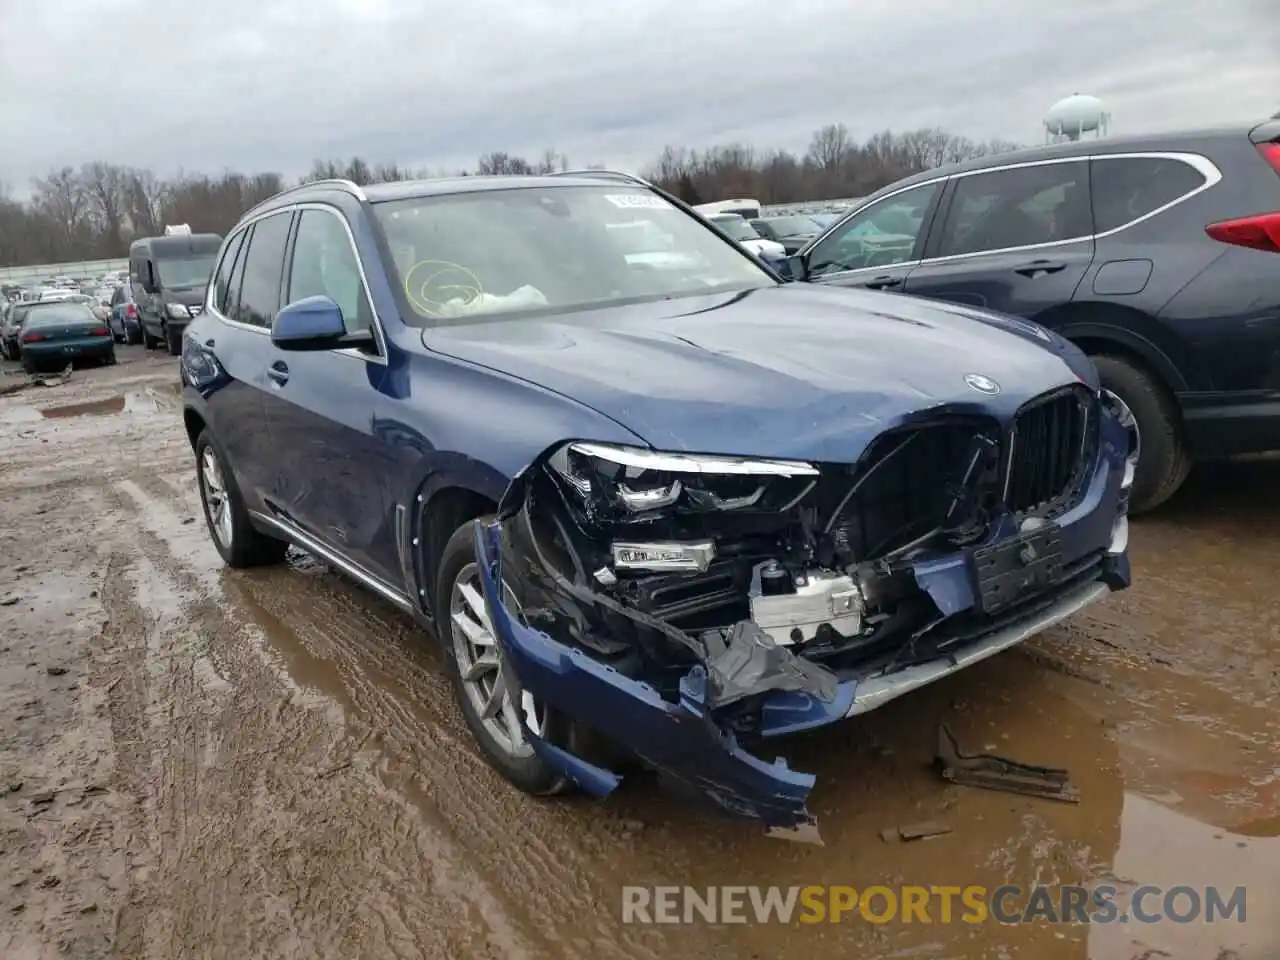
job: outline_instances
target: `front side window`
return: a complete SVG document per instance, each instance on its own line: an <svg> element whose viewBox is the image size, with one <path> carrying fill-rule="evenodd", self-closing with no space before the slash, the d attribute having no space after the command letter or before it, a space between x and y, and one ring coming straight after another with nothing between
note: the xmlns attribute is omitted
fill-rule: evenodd
<svg viewBox="0 0 1280 960"><path fill-rule="evenodd" d="M371 309L365 293L355 252L339 214L307 208L301 212L296 235L288 288L287 301L291 303L311 296L322 295L331 299L339 306L348 333L367 331L371 325Z"/></svg>
<svg viewBox="0 0 1280 960"><path fill-rule="evenodd" d="M916 259L915 252L925 228L926 217L943 184L939 181L912 188L877 201L852 216L821 241L809 255L809 274L814 277L876 267L888 267Z"/></svg>
<svg viewBox="0 0 1280 960"><path fill-rule="evenodd" d="M243 258L243 279L239 288L239 297L233 319L252 326L269 327L279 307L281 282L286 245L292 216L292 212L281 212L257 221Z"/></svg>
<svg viewBox="0 0 1280 960"><path fill-rule="evenodd" d="M942 229L936 255L942 257L1024 247L1088 237L1093 231L1090 205L1087 160L1079 160L978 173L957 178L955 191Z"/></svg>
<svg viewBox="0 0 1280 960"><path fill-rule="evenodd" d="M479 315L563 311L773 286L777 282L734 246L697 219L644 188L612 183L589 186L519 188L422 197L374 204L374 213L392 256L393 279L416 316L425 323L451 322Z"/></svg>

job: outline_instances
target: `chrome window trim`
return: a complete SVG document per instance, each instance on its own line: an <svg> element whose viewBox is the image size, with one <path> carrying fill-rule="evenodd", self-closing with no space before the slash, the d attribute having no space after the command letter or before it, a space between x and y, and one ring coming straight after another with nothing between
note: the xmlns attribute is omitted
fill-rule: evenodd
<svg viewBox="0 0 1280 960"><path fill-rule="evenodd" d="M845 223L869 209L906 191L942 182L1009 170L1058 164L1126 159L1163 159L1183 162L1203 175L1204 181L1200 186L1145 214L1111 229L1070 239L929 258L879 266L858 268L817 278L824 281L867 272L958 261L996 254L1041 250L1108 238L1161 214L1218 184L1223 178L1222 172L1209 158L1197 153L1170 151L1134 151L1130 152L1092 154L1006 164L935 177L899 188L851 212L834 224L813 243L814 250Z"/></svg>
<svg viewBox="0 0 1280 960"><path fill-rule="evenodd" d="M328 213L337 218L344 228L356 263L364 293L370 308L371 327L378 353L373 355L352 347L336 348L324 352L384 365L388 364L385 332L369 286L366 272L355 241L354 234L345 216L335 207L321 202L304 201L263 212L245 219L228 238L228 243L235 236L258 222L277 215L288 215L305 210L317 210ZM212 314L221 322L235 328L269 336L269 329L231 319L213 306L213 299L216 285L211 283L207 292L204 309ZM220 257L214 272L215 279L222 262Z"/></svg>

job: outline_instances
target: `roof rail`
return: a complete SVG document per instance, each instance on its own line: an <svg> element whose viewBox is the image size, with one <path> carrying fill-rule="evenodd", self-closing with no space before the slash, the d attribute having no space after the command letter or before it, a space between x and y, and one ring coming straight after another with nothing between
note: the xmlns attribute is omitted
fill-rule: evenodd
<svg viewBox="0 0 1280 960"><path fill-rule="evenodd" d="M590 168L555 172L548 175L556 176L591 177L610 180L628 182L648 187L653 186L650 182L636 175L619 171Z"/></svg>
<svg viewBox="0 0 1280 960"><path fill-rule="evenodd" d="M336 186L346 191L362 202L367 202L367 196L361 187L349 179L343 178L323 178L315 180L305 181L286 188L264 199L249 209L246 214L255 210L271 201L291 193L305 188L319 186Z"/></svg>

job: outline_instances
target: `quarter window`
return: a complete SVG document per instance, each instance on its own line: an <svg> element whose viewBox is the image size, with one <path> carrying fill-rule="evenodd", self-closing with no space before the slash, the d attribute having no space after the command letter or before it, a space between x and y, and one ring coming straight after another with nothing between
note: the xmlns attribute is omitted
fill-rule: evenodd
<svg viewBox="0 0 1280 960"><path fill-rule="evenodd" d="M877 202L852 216L816 246L809 256L809 272L811 276L819 276L866 268L891 266L916 259L916 250L922 238L927 216L943 184L939 181L912 188Z"/></svg>
<svg viewBox="0 0 1280 960"><path fill-rule="evenodd" d="M956 178L956 188L941 232L936 256L942 257L1030 246L1088 237L1093 231L1089 197L1088 160L1079 160L978 173Z"/></svg>
<svg viewBox="0 0 1280 960"><path fill-rule="evenodd" d="M284 257L292 213L283 211L256 222L244 256L243 279L239 288L239 297L233 318L239 322L260 327L269 327L279 306Z"/></svg>
<svg viewBox="0 0 1280 960"><path fill-rule="evenodd" d="M217 311L225 316L230 316L228 309L228 296L231 278L235 267L238 255L248 231L246 230L235 234L227 244L226 249L214 278L214 288L212 302L213 306Z"/></svg>
<svg viewBox="0 0 1280 960"><path fill-rule="evenodd" d="M1149 214L1201 187L1205 182L1204 174L1180 159L1145 157L1118 157L1114 158L1094 158L1091 173L1094 216L1097 232L1102 233L1122 226Z"/></svg>
<svg viewBox="0 0 1280 960"><path fill-rule="evenodd" d="M367 331L371 325L371 309L363 287L357 259L349 236L338 214L315 209L301 211L295 242L286 301L291 303L311 296L321 295L332 299L340 308L348 333Z"/></svg>

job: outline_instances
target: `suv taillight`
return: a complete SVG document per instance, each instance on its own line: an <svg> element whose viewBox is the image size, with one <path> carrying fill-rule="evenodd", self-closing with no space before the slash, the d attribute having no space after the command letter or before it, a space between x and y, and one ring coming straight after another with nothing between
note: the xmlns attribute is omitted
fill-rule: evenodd
<svg viewBox="0 0 1280 960"><path fill-rule="evenodd" d="M125 313L127 317L132 318L136 317L137 313L136 306L132 303L128 303L125 308Z"/></svg>
<svg viewBox="0 0 1280 960"><path fill-rule="evenodd" d="M1205 227L1205 232L1212 238L1221 242L1267 252L1280 253L1280 212L1256 215L1212 224Z"/></svg>
<svg viewBox="0 0 1280 960"><path fill-rule="evenodd" d="M1276 173L1280 176L1280 142L1270 142L1268 143L1258 144L1257 148L1263 157Z"/></svg>

